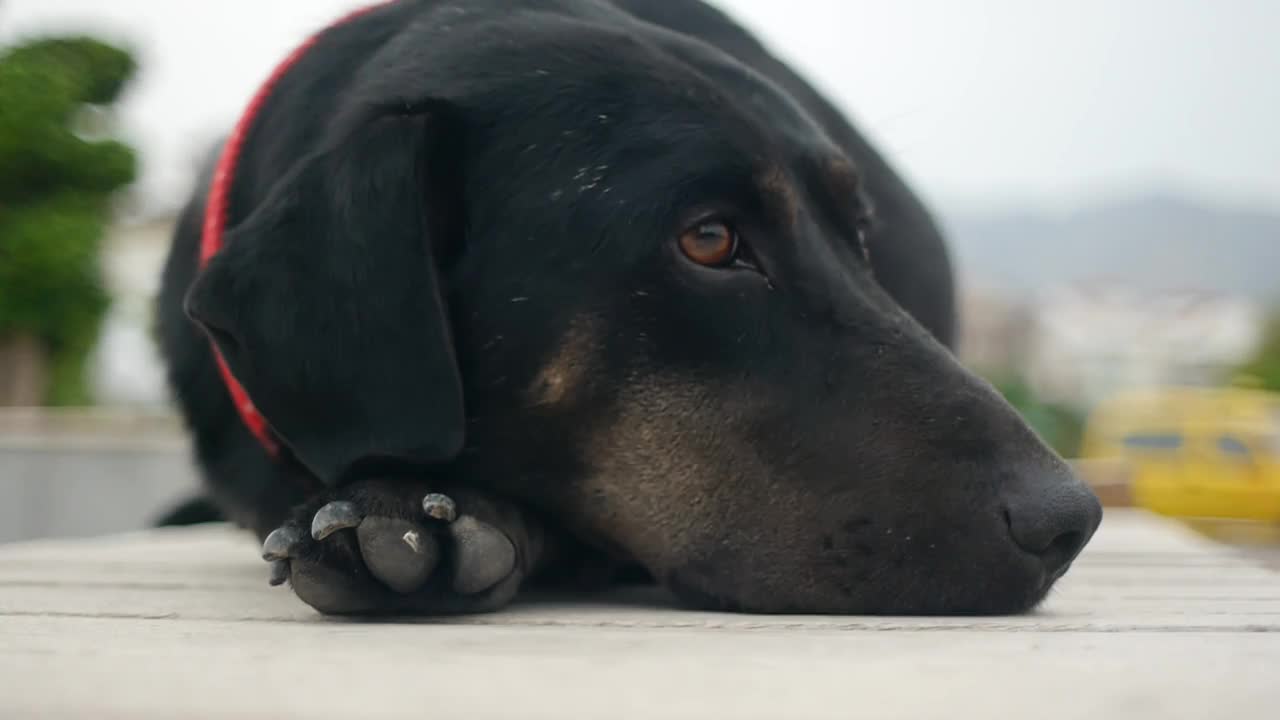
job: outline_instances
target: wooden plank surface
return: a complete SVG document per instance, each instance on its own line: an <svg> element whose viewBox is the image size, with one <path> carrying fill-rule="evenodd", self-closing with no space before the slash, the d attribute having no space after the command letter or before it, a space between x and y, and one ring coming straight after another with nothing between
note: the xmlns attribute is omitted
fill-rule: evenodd
<svg viewBox="0 0 1280 720"><path fill-rule="evenodd" d="M957 618L772 617L693 612L674 608L661 593L614 594L596 598L535 598L495 615L423 621L353 622L320 618L282 589L269 588L252 540L226 527L157 531L93 539L0 545L0 718L344 718L384 717L481 718L961 718L999 715L1044 718L1271 718L1280 696L1280 576L1177 526L1135 511L1111 510L1096 540L1042 610L1025 617Z"/></svg>

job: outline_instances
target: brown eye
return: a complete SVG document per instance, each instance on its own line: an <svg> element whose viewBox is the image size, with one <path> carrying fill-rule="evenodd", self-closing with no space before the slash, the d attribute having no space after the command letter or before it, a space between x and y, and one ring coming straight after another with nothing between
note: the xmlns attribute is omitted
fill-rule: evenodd
<svg viewBox="0 0 1280 720"><path fill-rule="evenodd" d="M678 240L681 251L692 261L701 265L711 267L723 267L734 259L738 244L737 234L725 223L718 221L708 221L700 224L684 232Z"/></svg>

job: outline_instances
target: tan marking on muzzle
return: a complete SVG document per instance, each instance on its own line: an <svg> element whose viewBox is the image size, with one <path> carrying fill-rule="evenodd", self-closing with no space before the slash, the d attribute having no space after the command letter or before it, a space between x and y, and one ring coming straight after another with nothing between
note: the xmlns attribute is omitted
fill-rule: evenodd
<svg viewBox="0 0 1280 720"><path fill-rule="evenodd" d="M569 399L575 388L580 387L589 375L599 335L599 319L592 316L585 315L575 318L570 327L561 340L559 347L548 361L539 371L527 389L527 399L531 405L554 405L562 403Z"/></svg>
<svg viewBox="0 0 1280 720"><path fill-rule="evenodd" d="M717 458L737 457L750 466L760 465L754 449L735 432L727 432L715 422L724 410L716 400L717 393L695 379L670 373L649 375L619 390L613 421L597 428L584 447L583 458L590 471L581 481L585 496L593 498L591 515L596 526L591 529L623 547L653 571L682 556L684 547L739 511L736 484L724 481L728 471Z"/></svg>

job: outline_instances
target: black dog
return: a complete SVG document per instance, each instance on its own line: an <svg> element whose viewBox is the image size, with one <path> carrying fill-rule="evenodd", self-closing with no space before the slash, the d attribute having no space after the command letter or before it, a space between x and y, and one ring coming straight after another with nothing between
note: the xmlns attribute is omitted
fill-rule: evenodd
<svg viewBox="0 0 1280 720"><path fill-rule="evenodd" d="M228 516L259 533L276 582L288 579L301 599L324 612L459 612L500 608L529 580L645 572L697 606L752 611L867 613L1018 612L1035 606L1094 533L1102 512L1096 499L993 391L953 359L953 278L942 240L922 205L832 105L733 22L697 0L405 0L373 9L320 33L277 78L223 155L236 161L215 183L224 212L209 214L207 182L185 211L166 270L160 308L163 344L212 497ZM259 440L241 420L232 393L242 387L268 424ZM223 246L201 270L199 256L211 233ZM237 382L224 382L210 338Z"/></svg>

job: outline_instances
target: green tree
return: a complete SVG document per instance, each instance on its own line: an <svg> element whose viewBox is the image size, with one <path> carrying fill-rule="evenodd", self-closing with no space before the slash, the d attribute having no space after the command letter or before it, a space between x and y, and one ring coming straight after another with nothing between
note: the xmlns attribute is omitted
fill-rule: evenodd
<svg viewBox="0 0 1280 720"><path fill-rule="evenodd" d="M35 339L47 359L49 380L46 401L52 404L73 404L89 401L84 363L98 335L109 301L101 279L100 248L110 216L112 194L134 180L136 169L135 153L120 141L87 139L76 131L86 116L101 113L114 103L136 68L132 56L126 51L84 36L34 40L0 51L0 341L22 337Z"/></svg>
<svg viewBox="0 0 1280 720"><path fill-rule="evenodd" d="M1280 392L1280 308L1270 314L1271 315L1265 327L1261 344L1251 360L1239 369L1237 376L1246 379L1248 383L1273 392Z"/></svg>
<svg viewBox="0 0 1280 720"><path fill-rule="evenodd" d="M1067 407L1040 399L1026 381L1016 373L990 374L988 379L1034 430L1057 452L1067 458L1075 457L1080 451L1083 437L1084 419L1082 414Z"/></svg>

